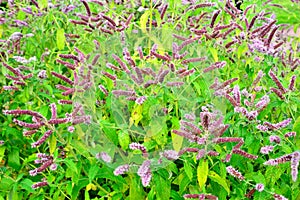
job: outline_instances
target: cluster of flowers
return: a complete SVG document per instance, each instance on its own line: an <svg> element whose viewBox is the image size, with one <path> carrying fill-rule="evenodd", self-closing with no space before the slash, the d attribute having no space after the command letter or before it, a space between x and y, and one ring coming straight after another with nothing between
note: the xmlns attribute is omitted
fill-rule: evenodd
<svg viewBox="0 0 300 200"><path fill-rule="evenodd" d="M95 14L91 12L88 2L84 0L80 1L82 2L86 10L86 14L78 13L75 15L81 20L75 20L71 19L70 22L77 25L81 25L86 26L84 30L89 32L93 32L93 30L99 30L103 33L113 35L115 31L116 32L120 32L126 29L130 23L130 22L133 17L133 15L129 15L126 20L125 22L121 20L118 24L111 18L105 13L109 11L106 11L100 12L96 15L93 15ZM103 6L103 5L104 4L99 1L90 1L93 3ZM65 12L68 11L68 12L74 9L74 8L73 4L71 7L67 8Z"/></svg>
<svg viewBox="0 0 300 200"><path fill-rule="evenodd" d="M40 113L35 111L18 109L14 110L5 110L2 112L6 115L12 115L17 116L24 115L28 115L32 117L32 123L30 123L14 118L12 122L22 127L29 129L23 132L23 136L30 136L39 132L43 126L46 130L42 137L31 145L33 149L40 146L56 131L55 125L64 124L68 124L68 132L74 132L74 125L82 123L90 124L91 120L91 116L85 114L83 107L80 103L75 103L71 100L59 99L58 103L63 105L68 104L74 105L73 112L65 114L65 117L59 118L57 112L57 107L55 103L51 103L49 106L51 111L51 118L48 119ZM91 67L87 67L87 71L84 64L86 57L79 49L75 48L75 50L78 54L78 56L71 54L59 54L60 58L69 59L73 60L74 63L72 63L57 59L57 62L65 66L71 70L73 70L73 75L74 81L67 77L53 71L50 74L72 87L68 87L62 84L57 84L56 88L63 90L61 95L66 96L71 95L77 92L82 92L92 86ZM22 74L19 68L14 68L3 62L4 66L16 76L6 75L7 78L14 81L14 84L24 85L26 84L25 80L32 77L32 73L26 76ZM42 166L34 170L30 171L31 176L37 173L43 171L49 166L54 169L53 159L52 155L50 160L47 156L48 161L43 162ZM48 77L43 69L37 76L42 79ZM93 62L97 62L98 56L95 57ZM3 86L6 87L17 87L15 86ZM76 68L79 68L77 73ZM45 160L43 156L43 160Z"/></svg>
<svg viewBox="0 0 300 200"><path fill-rule="evenodd" d="M140 150L145 158L147 158L139 167L137 173L140 177L143 185L144 187L149 186L152 177L152 173L150 168L151 166L151 162L153 162L149 159L148 158L148 153L145 147L142 145L138 143L131 143L128 147L132 150ZM121 175L129 171L131 167L136 166L132 164L126 164L124 165L118 166L114 171L114 175Z"/></svg>
<svg viewBox="0 0 300 200"><path fill-rule="evenodd" d="M24 75L21 70L28 70L30 69L24 66L19 66L18 68L14 68L7 64L3 62L3 66L10 71L13 75L7 74L4 76L8 79L12 81L12 85L8 86L3 86L3 89L6 90L19 90L21 86L25 86L26 84L26 82L25 81L33 76L33 74L31 73Z"/></svg>

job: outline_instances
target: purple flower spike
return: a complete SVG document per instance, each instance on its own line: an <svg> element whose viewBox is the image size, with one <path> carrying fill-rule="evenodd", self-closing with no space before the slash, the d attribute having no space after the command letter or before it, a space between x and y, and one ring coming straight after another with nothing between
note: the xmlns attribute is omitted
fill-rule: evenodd
<svg viewBox="0 0 300 200"><path fill-rule="evenodd" d="M179 157L178 151L177 153L175 150L166 150L160 155L162 156L169 160L177 160Z"/></svg>
<svg viewBox="0 0 300 200"><path fill-rule="evenodd" d="M138 143L131 143L129 146L130 149L133 150L138 150L142 151L143 154L146 158L147 156L147 149L144 147L145 146Z"/></svg>
<svg viewBox="0 0 300 200"><path fill-rule="evenodd" d="M45 181L42 182L38 182L32 185L33 190L34 189L46 186L49 184Z"/></svg>
<svg viewBox="0 0 300 200"><path fill-rule="evenodd" d="M114 174L115 176L124 174L129 171L130 166L127 164L123 165L122 165L118 167L114 170Z"/></svg>
<svg viewBox="0 0 300 200"><path fill-rule="evenodd" d="M97 159L101 159L105 162L107 163L111 163L112 161L111 155L110 157L106 152L99 152L101 153L97 153L96 156Z"/></svg>
<svg viewBox="0 0 300 200"><path fill-rule="evenodd" d="M51 103L50 105L52 116L51 114L51 119L56 119L57 117L57 108L55 103Z"/></svg>
<svg viewBox="0 0 300 200"><path fill-rule="evenodd" d="M261 148L260 151L262 154L269 154L269 152L273 151L274 147L275 146L265 146Z"/></svg>
<svg viewBox="0 0 300 200"><path fill-rule="evenodd" d="M241 173L237 170L232 167L233 166L228 166L227 168L226 166L226 171L231 175L237 178L242 181L243 180L245 179Z"/></svg>
<svg viewBox="0 0 300 200"><path fill-rule="evenodd" d="M42 137L36 142L32 143L32 147L36 147L39 146L45 142L45 140L54 132L51 130L47 130L49 131L46 131Z"/></svg>
<svg viewBox="0 0 300 200"><path fill-rule="evenodd" d="M288 199L281 195L277 194L273 194L274 200L288 200Z"/></svg>
<svg viewBox="0 0 300 200"><path fill-rule="evenodd" d="M147 97L143 96L142 96L138 98L137 98L135 102L140 105L144 103L145 100L146 102Z"/></svg>
<svg viewBox="0 0 300 200"><path fill-rule="evenodd" d="M152 174L150 168L151 161L149 160L145 160L141 166L139 168L137 173L141 178L143 186L145 187L149 186L152 176Z"/></svg>
<svg viewBox="0 0 300 200"><path fill-rule="evenodd" d="M270 136L269 138L270 142L274 142L278 144L282 141L281 140L280 137L276 136Z"/></svg>
<svg viewBox="0 0 300 200"><path fill-rule="evenodd" d="M287 137L285 138L290 137L295 137L296 136L296 132L289 132L285 134L284 137Z"/></svg>

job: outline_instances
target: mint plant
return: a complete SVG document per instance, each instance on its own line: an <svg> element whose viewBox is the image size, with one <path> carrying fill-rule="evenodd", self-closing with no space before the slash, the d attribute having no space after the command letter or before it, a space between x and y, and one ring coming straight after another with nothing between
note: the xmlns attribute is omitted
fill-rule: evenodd
<svg viewBox="0 0 300 200"><path fill-rule="evenodd" d="M297 15L293 14L300 6L298 1L283 2L277 1L244 1L239 2L228 0L207 2L201 1L118 1L84 0L71 2L67 1L16 1L1 2L0 11L1 110L0 161L0 198L25 199L227 199L296 199L300 197L298 176L300 135L299 96L299 52L298 37L290 37L285 33L298 29Z"/></svg>

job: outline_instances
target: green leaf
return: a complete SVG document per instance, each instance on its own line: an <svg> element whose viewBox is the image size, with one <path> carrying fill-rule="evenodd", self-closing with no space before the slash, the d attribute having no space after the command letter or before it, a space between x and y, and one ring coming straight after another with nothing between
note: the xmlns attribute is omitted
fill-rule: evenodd
<svg viewBox="0 0 300 200"><path fill-rule="evenodd" d="M142 105L136 104L132 112L131 111L130 124L131 127L134 122L135 126L138 126L138 124L142 119L143 118L142 114L143 108L142 110Z"/></svg>
<svg viewBox="0 0 300 200"><path fill-rule="evenodd" d="M212 171L209 171L208 176L211 180L217 183L223 187L227 192L229 194L230 194L230 190L226 182L226 179L219 176L216 172Z"/></svg>
<svg viewBox="0 0 300 200"><path fill-rule="evenodd" d="M300 135L300 115L295 121L294 125L293 126L293 131L294 131L298 134L296 135Z"/></svg>
<svg viewBox="0 0 300 200"><path fill-rule="evenodd" d="M169 180L160 176L161 175L155 174L154 175L154 184L156 187L156 199L159 200L163 200L170 199L171 189L171 184Z"/></svg>
<svg viewBox="0 0 300 200"><path fill-rule="evenodd" d="M19 11L17 14L17 19L20 20L24 20L26 17L26 13L22 11Z"/></svg>
<svg viewBox="0 0 300 200"><path fill-rule="evenodd" d="M90 200L90 198L88 190L85 190L85 200Z"/></svg>
<svg viewBox="0 0 300 200"><path fill-rule="evenodd" d="M240 59L243 54L244 56L246 51L247 52L248 51L248 47L246 43L245 43L242 45L238 46L237 55L238 59Z"/></svg>
<svg viewBox="0 0 300 200"><path fill-rule="evenodd" d="M1 163L4 156L4 155L6 148L5 146L0 146L0 163Z"/></svg>
<svg viewBox="0 0 300 200"><path fill-rule="evenodd" d="M64 33L64 29L60 28L57 30L56 39L57 47L59 50L63 50L65 46L65 41L66 39Z"/></svg>
<svg viewBox="0 0 300 200"><path fill-rule="evenodd" d="M92 164L92 168L91 166L88 173L89 179L90 184L92 181L93 181L97 174L99 170L99 167L98 166L94 164L93 166Z"/></svg>
<svg viewBox="0 0 300 200"><path fill-rule="evenodd" d="M75 148L77 153L87 158L89 158L90 154L89 156L88 148L83 142L76 140L72 140L71 143L72 147L74 147Z"/></svg>
<svg viewBox="0 0 300 200"><path fill-rule="evenodd" d="M173 133L171 133L172 143L174 150L178 152L180 151L182 146L183 140L184 138L183 137ZM180 127L179 119L175 117L172 117L171 121L172 123L172 129L179 129Z"/></svg>
<svg viewBox="0 0 300 200"><path fill-rule="evenodd" d="M55 135L52 134L50 137L50 147L49 145L50 154L53 154L56 149L57 140L56 139Z"/></svg>
<svg viewBox="0 0 300 200"><path fill-rule="evenodd" d="M160 25L162 21L160 17L160 14L156 8L155 10L153 10L155 15L155 19L157 23L157 27L160 27Z"/></svg>
<svg viewBox="0 0 300 200"><path fill-rule="evenodd" d="M212 47L209 47L209 50L213 57L215 62L218 62L218 50L217 52L216 48Z"/></svg>
<svg viewBox="0 0 300 200"><path fill-rule="evenodd" d="M38 0L38 4L41 9L47 8L48 6L48 0Z"/></svg>
<svg viewBox="0 0 300 200"><path fill-rule="evenodd" d="M72 160L65 159L64 161L65 163L68 167L73 173L78 174L78 172L77 168L75 164Z"/></svg>
<svg viewBox="0 0 300 200"><path fill-rule="evenodd" d="M32 180L25 178L27 179L23 179L25 180L21 181L19 185L20 185L22 189L24 189L29 192L34 192L34 188L33 190L31 186L33 185L33 184Z"/></svg>
<svg viewBox="0 0 300 200"><path fill-rule="evenodd" d="M130 142L130 137L127 131L121 131L118 133L118 137L119 143L123 150L127 150L129 146Z"/></svg>
<svg viewBox="0 0 300 200"><path fill-rule="evenodd" d="M73 197L70 199L74 200L77 200L78 198L77 199L80 190L84 187L89 184L88 180L86 179L81 179L83 180L79 180L78 184L76 184L73 188L71 197Z"/></svg>
<svg viewBox="0 0 300 200"><path fill-rule="evenodd" d="M197 178L200 189L202 190L202 189L205 184L206 183L209 170L208 167L208 163L207 161L202 159L199 163L197 169Z"/></svg>
<svg viewBox="0 0 300 200"><path fill-rule="evenodd" d="M8 165L16 170L19 170L21 165L20 162L19 149L17 148L13 148L9 154L8 155Z"/></svg>
<svg viewBox="0 0 300 200"><path fill-rule="evenodd" d="M1 179L0 182L0 192L1 190L5 191L9 191L15 182L14 179L13 179L10 177L5 177Z"/></svg>
<svg viewBox="0 0 300 200"><path fill-rule="evenodd" d="M108 139L116 145L118 145L118 137L116 133L115 124L107 122L108 121L103 120L99 122L101 123L100 124L105 135L106 135Z"/></svg>
<svg viewBox="0 0 300 200"><path fill-rule="evenodd" d="M129 193L129 198L130 200L145 199L144 197L145 197L144 191L139 178L138 179L137 175L132 175L134 176L131 176L130 188Z"/></svg>
<svg viewBox="0 0 300 200"><path fill-rule="evenodd" d="M181 195L185 192L187 187L191 181L187 176L186 173L181 173L173 182L173 184L175 184L179 185L179 194Z"/></svg>
<svg viewBox="0 0 300 200"><path fill-rule="evenodd" d="M140 24L142 32L145 33L147 32L146 27L146 25L148 21L149 16L151 11L149 10L145 11L145 12L140 18Z"/></svg>
<svg viewBox="0 0 300 200"><path fill-rule="evenodd" d="M193 169L190 164L190 163L187 162L189 161L185 161L184 164L184 171L187 175L190 180L192 180L193 176Z"/></svg>

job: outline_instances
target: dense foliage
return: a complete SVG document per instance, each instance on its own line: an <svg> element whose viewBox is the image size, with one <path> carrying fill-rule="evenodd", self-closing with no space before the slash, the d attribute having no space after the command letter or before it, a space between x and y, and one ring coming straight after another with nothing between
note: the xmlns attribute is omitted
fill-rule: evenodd
<svg viewBox="0 0 300 200"><path fill-rule="evenodd" d="M1 104L0 121L0 199L159 199L163 200L172 199L300 199L298 171L300 156L300 114L299 67L300 63L299 24L300 2L272 0L239 2L227 0L202 1L186 0L154 1L112 1L90 0L73 1L41 0L7 0L0 4L0 100Z"/></svg>

